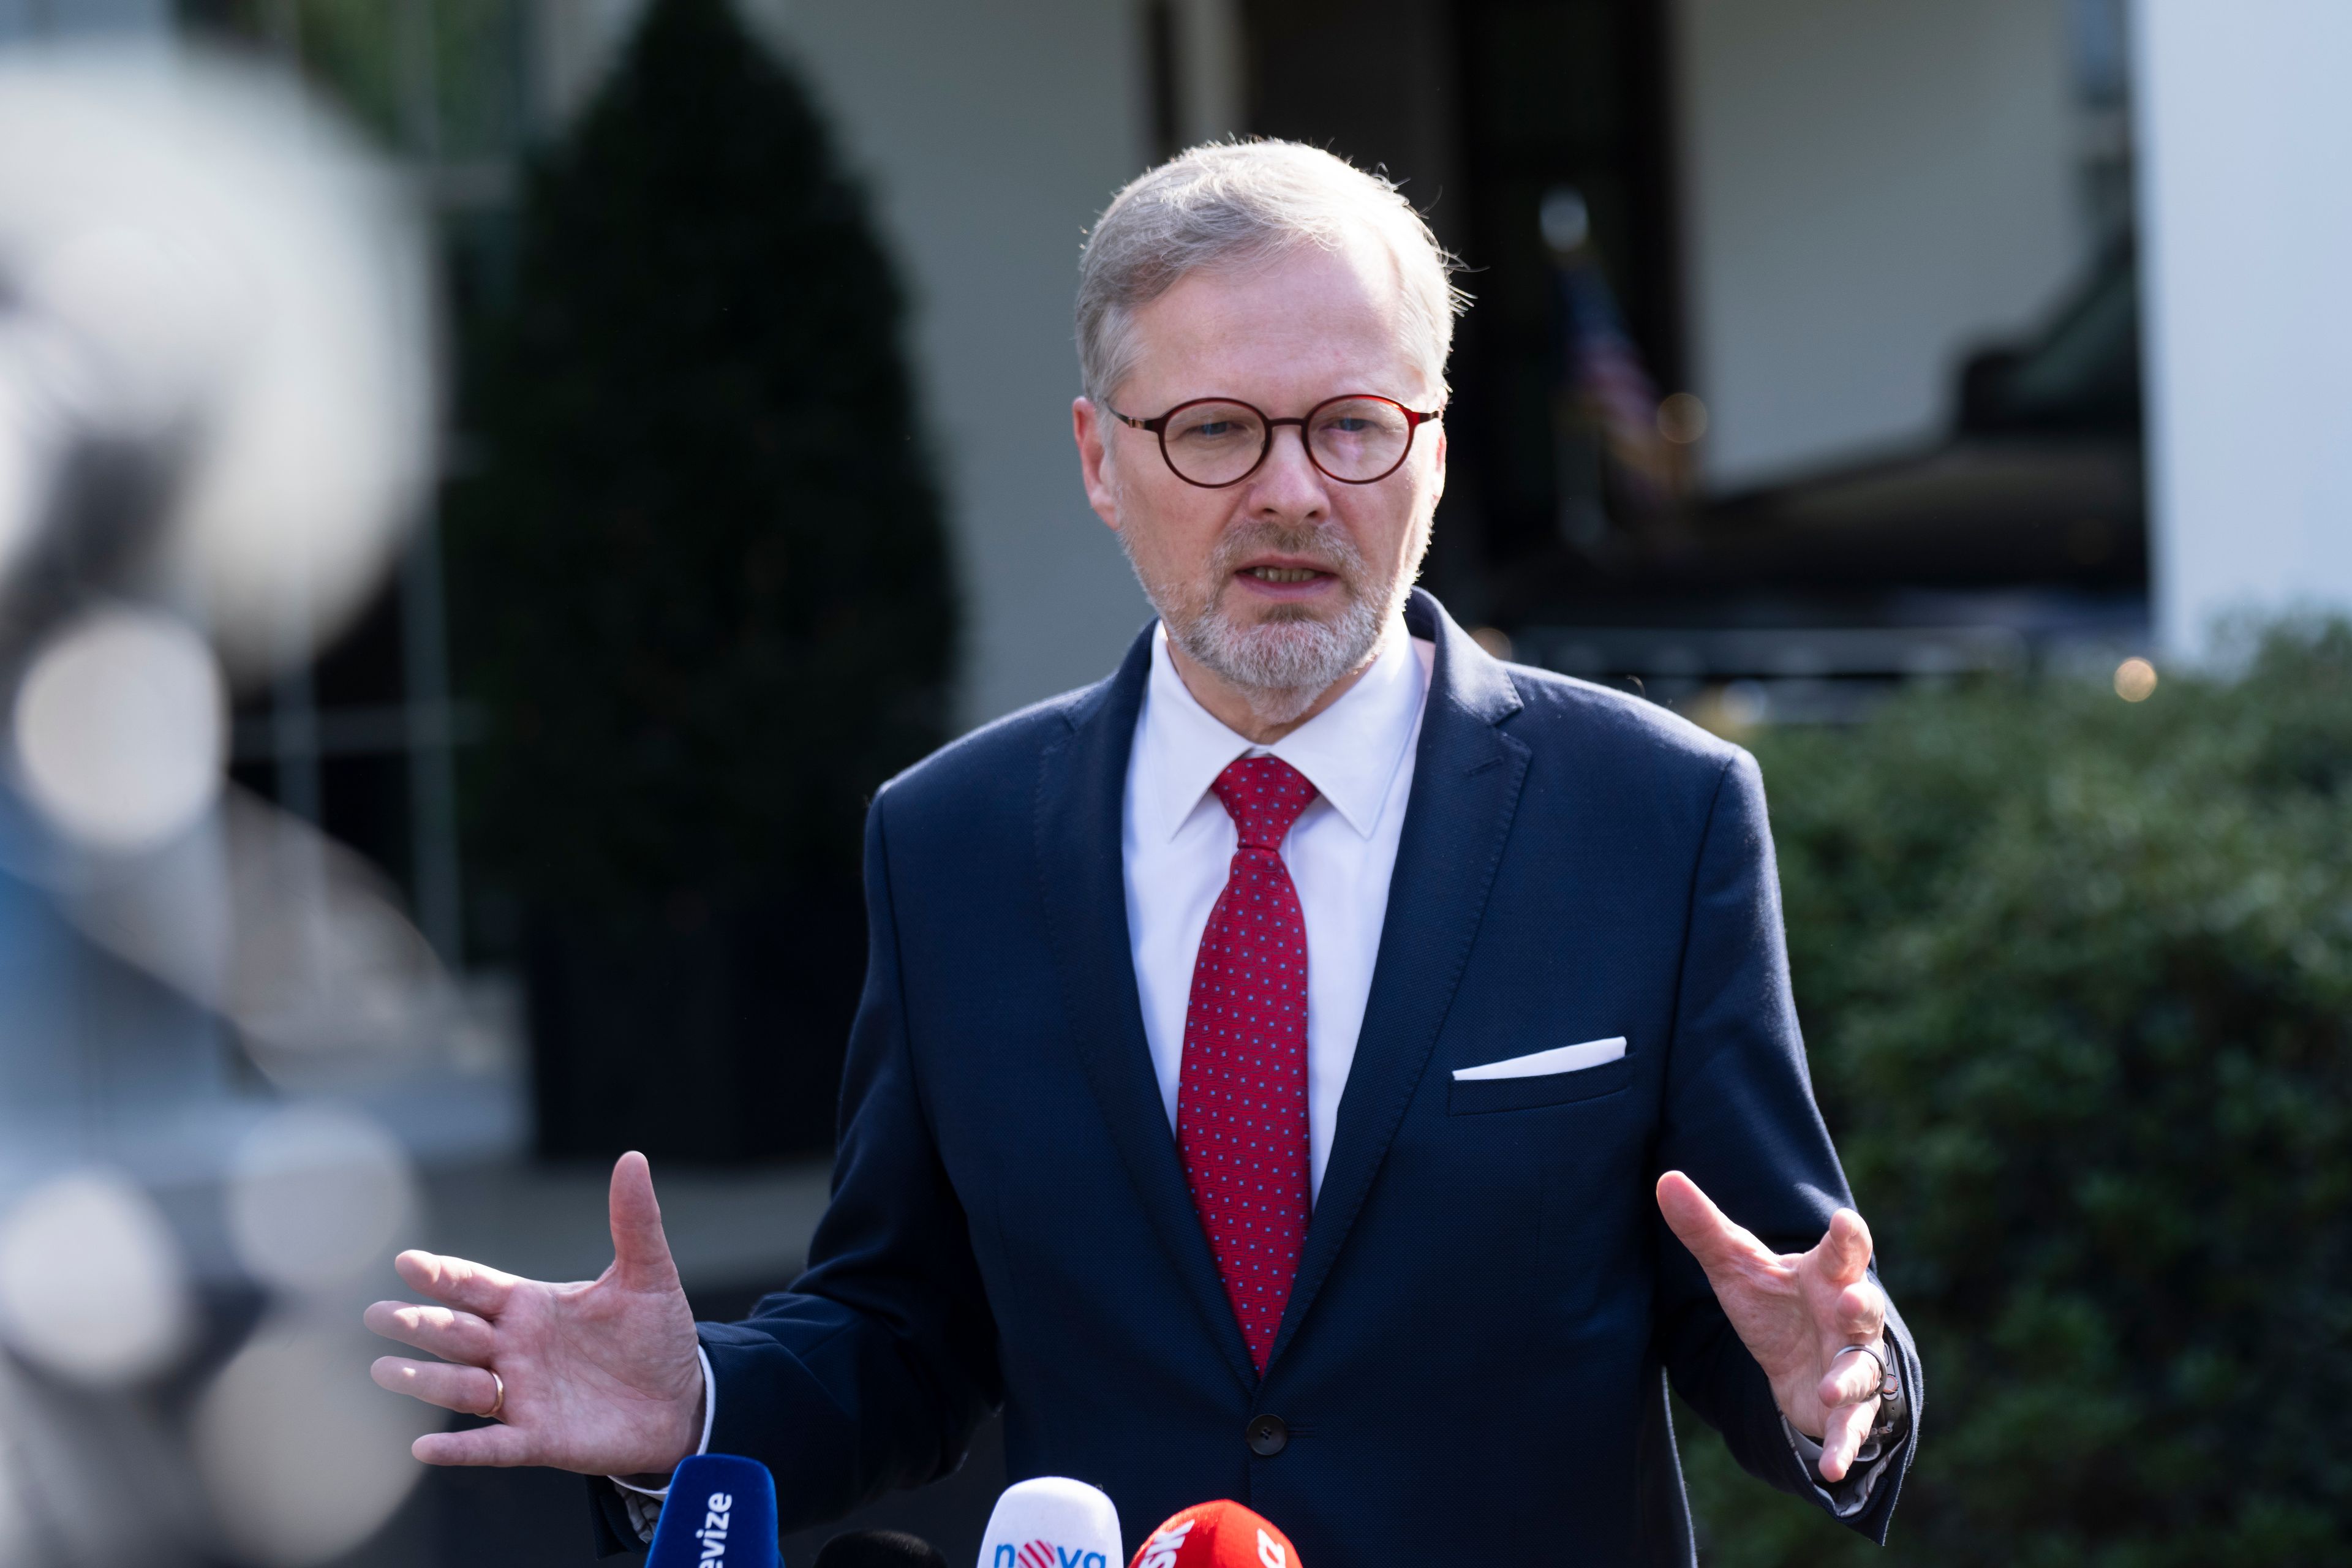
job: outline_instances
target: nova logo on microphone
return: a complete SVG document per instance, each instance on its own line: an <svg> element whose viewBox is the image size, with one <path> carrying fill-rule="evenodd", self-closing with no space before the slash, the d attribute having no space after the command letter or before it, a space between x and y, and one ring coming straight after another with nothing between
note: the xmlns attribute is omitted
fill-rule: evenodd
<svg viewBox="0 0 2352 1568"><path fill-rule="evenodd" d="M997 1545L991 1568L1109 1568L1105 1552L1079 1548L1060 1547L1044 1541L1033 1541L1018 1547L1006 1543Z"/></svg>
<svg viewBox="0 0 2352 1568"><path fill-rule="evenodd" d="M1122 1568L1122 1541L1116 1509L1108 1496L1094 1487L1066 1478L1035 1478L1010 1486L998 1500L982 1540L979 1568Z"/></svg>

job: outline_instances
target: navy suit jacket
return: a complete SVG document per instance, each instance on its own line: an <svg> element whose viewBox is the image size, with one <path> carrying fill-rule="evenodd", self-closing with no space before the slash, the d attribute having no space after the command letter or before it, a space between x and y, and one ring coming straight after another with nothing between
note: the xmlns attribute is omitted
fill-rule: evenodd
<svg viewBox="0 0 2352 1568"><path fill-rule="evenodd" d="M1120 854L1123 783L1150 659L1147 633L1110 679L982 728L892 781L872 805L865 850L870 960L845 1069L834 1196L803 1278L741 1323L700 1326L717 1383L712 1450L757 1457L775 1469L784 1529L803 1528L954 1468L978 1420L1001 1405L1011 1476L1071 1475L1110 1493L1132 1548L1163 1517L1202 1500L1238 1499L1278 1523L1314 1568L1466 1563L1690 1563L1693 1552L1661 1372L1759 1476L1832 1506L1791 1453L1765 1380L1655 1207L1655 1177L1684 1169L1735 1218L1784 1251L1811 1247L1848 1190L1811 1094L1790 991L1776 874L1758 769L1747 753L1636 698L1492 659L1419 592L1407 618L1437 655L1370 999L1298 1273L1264 1379L1254 1372L1192 1203L1143 1034L1125 917ZM1622 1060L1551 1078L1454 1082L1452 1070L1613 1035L1630 1042ZM1915 1407L1908 1436L1879 1460L1849 1523L1882 1540L1916 1434L1919 1366L1900 1321L1891 1325ZM1287 1423L1287 1446L1261 1456L1244 1431L1262 1413Z"/></svg>

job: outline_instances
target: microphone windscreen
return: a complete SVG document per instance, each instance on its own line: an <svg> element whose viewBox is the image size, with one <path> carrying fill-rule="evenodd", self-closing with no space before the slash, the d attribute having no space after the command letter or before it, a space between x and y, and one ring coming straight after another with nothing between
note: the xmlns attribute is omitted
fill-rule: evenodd
<svg viewBox="0 0 2352 1568"><path fill-rule="evenodd" d="M1063 1478L1036 1478L1015 1484L1000 1496L984 1535L977 1568L1117 1568L1121 1560L1122 1540L1116 1507L1104 1492L1085 1483Z"/></svg>
<svg viewBox="0 0 2352 1568"><path fill-rule="evenodd" d="M1129 1568L1300 1568L1299 1556L1284 1532L1255 1511L1232 1500L1217 1500L1188 1507L1161 1524L1138 1551Z"/></svg>
<svg viewBox="0 0 2352 1568"><path fill-rule="evenodd" d="M721 1455L701 1455L685 1459L674 1472L645 1568L781 1568L776 1499L772 1477L764 1466L751 1459Z"/></svg>
<svg viewBox="0 0 2352 1568"><path fill-rule="evenodd" d="M813 1568L949 1568L947 1557L934 1546L916 1536L895 1531L866 1531L840 1534L828 1541L816 1556Z"/></svg>

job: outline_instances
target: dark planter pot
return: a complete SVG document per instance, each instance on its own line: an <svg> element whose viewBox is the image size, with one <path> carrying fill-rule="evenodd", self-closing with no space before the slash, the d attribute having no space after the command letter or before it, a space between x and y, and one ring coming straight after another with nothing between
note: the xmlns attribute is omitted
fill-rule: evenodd
<svg viewBox="0 0 2352 1568"><path fill-rule="evenodd" d="M864 969L864 921L859 891L853 883L734 909L711 909L691 895L673 899L666 909L617 917L536 913L530 922L527 961L539 1152L550 1159L609 1159L633 1148L663 1163L739 1164L828 1153L833 1146L841 1065Z"/></svg>

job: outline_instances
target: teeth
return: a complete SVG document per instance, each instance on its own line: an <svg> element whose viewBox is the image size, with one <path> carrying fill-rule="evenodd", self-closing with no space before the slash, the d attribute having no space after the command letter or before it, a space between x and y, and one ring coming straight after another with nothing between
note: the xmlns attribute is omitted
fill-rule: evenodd
<svg viewBox="0 0 2352 1568"><path fill-rule="evenodd" d="M1319 574L1312 570L1300 568L1257 567L1249 569L1247 574L1265 582L1286 584L1303 583L1313 579Z"/></svg>

